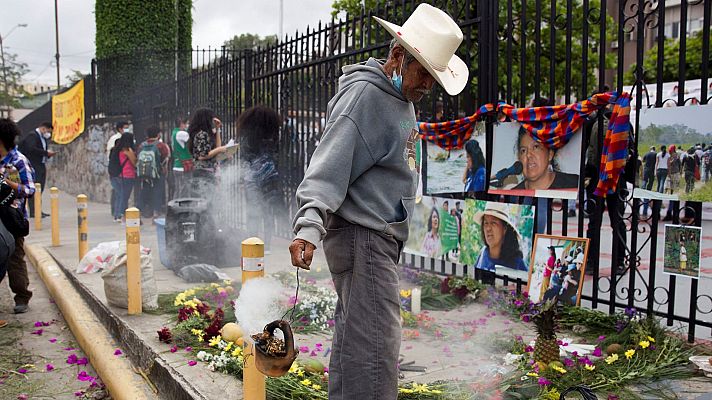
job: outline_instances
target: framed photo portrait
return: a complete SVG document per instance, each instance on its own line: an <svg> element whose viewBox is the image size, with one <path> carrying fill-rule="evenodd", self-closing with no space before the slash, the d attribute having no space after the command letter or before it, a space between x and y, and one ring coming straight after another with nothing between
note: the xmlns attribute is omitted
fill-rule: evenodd
<svg viewBox="0 0 712 400"><path fill-rule="evenodd" d="M579 306L585 273L589 243L589 238L568 237L538 234L535 236L529 271L528 284L528 290L529 297L533 302L538 303L551 299L555 299L562 304Z"/></svg>

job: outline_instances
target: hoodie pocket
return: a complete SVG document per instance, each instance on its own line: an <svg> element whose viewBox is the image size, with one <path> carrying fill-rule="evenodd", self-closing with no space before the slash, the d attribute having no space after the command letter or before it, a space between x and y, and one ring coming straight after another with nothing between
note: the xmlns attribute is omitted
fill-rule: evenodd
<svg viewBox="0 0 712 400"><path fill-rule="evenodd" d="M402 221L398 221L391 223L387 225L385 233L392 235L398 238L402 238L407 236L408 229L410 218L415 202L415 196L410 196L406 197L401 197L401 206L403 209L404 218Z"/></svg>

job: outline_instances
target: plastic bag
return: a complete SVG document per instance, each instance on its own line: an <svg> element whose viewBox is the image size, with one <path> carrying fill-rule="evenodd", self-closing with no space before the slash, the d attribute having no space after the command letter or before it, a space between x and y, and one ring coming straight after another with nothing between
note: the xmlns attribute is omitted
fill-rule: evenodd
<svg viewBox="0 0 712 400"><path fill-rule="evenodd" d="M119 250L120 241L113 241L111 242L104 242L100 243L95 247L86 253L79 263L76 269L76 274L85 273L94 273L102 271L110 266Z"/></svg>
<svg viewBox="0 0 712 400"><path fill-rule="evenodd" d="M193 264L182 267L176 274L187 282L191 283L204 282L219 282L231 279L228 275L221 271L215 266L207 264Z"/></svg>
<svg viewBox="0 0 712 400"><path fill-rule="evenodd" d="M119 243L119 247L113 262L103 271L101 275L104 282L104 289L107 300L109 304L120 308L128 309L127 264L126 243L123 241ZM140 264L141 276L141 284L142 306L146 310L154 310L158 308L158 295L157 288L154 276L154 271L150 254L150 249L141 246Z"/></svg>

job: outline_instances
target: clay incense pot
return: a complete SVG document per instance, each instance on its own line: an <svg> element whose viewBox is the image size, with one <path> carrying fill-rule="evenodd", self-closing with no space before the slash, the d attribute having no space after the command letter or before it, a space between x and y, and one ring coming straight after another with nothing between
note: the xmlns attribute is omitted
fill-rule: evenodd
<svg viewBox="0 0 712 400"><path fill-rule="evenodd" d="M251 335L255 342L255 366L262 374L272 377L280 377L286 374L291 367L298 354L295 348L293 333L288 322L283 320L278 320L270 323L265 326L262 334ZM274 330L279 329L283 332L284 338L284 350L276 352L270 349L270 344L274 342Z"/></svg>

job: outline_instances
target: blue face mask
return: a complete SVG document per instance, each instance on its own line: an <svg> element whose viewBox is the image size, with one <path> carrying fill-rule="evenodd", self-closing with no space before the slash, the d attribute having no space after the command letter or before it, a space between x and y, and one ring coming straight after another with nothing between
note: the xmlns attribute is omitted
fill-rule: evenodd
<svg viewBox="0 0 712 400"><path fill-rule="evenodd" d="M402 94L402 82L403 84L402 68L405 55L404 55L403 59L402 59L400 68L401 72L402 73L396 74L395 70L393 71L391 79L392 83L394 86L398 91L398 92Z"/></svg>

